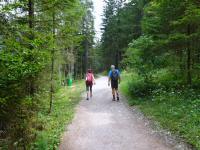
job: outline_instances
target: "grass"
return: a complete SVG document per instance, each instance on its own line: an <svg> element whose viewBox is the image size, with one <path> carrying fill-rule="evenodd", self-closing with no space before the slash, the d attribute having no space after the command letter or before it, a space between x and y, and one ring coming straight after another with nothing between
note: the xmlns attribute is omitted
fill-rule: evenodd
<svg viewBox="0 0 200 150"><path fill-rule="evenodd" d="M142 97L137 97L131 94L129 89L130 89L131 82L137 82L139 77L135 74L122 74L123 81L120 86L122 92L128 97L128 101L130 105L134 105L140 108L141 111L149 118L155 121L159 122L162 127L169 130L173 133L180 136L188 143L192 145L196 149L200 150L200 98L194 98L198 93L191 91L187 90L183 92L173 91L166 91L158 89L154 91L152 95L141 98Z"/></svg>
<svg viewBox="0 0 200 150"><path fill-rule="evenodd" d="M83 88L83 82L79 82L81 83L74 83L73 87L64 87L58 91L55 95L54 101L53 104L53 109L51 114L48 114L49 103L47 99L45 100L44 101L44 106L45 106L38 114L38 118L37 122L40 122L40 125L38 125L37 136L35 143L33 144L31 149L38 150L51 150L58 149L58 145L59 145L62 134L64 131L66 127L72 120L74 116L74 110L75 106L79 103L81 92L82 94Z"/></svg>

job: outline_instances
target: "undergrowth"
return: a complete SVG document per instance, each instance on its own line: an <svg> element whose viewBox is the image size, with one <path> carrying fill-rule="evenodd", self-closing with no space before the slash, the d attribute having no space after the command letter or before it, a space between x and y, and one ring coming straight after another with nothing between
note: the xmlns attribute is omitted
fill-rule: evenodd
<svg viewBox="0 0 200 150"><path fill-rule="evenodd" d="M83 82L79 82L81 83L75 83L74 86L70 87L64 87L58 91L55 95L53 103L53 108L52 112L48 115L49 104L47 99L43 99L43 108L39 108L41 109L38 114L38 118L37 122L41 123L37 125L36 138L36 140L32 145L31 149L38 150L52 150L57 149L63 132L64 132L66 125L67 125L72 121L74 114L74 109L75 107L78 103L80 99L81 92L83 91Z"/></svg>
<svg viewBox="0 0 200 150"><path fill-rule="evenodd" d="M122 77L121 90L128 98L128 103L135 106L139 107L144 114L149 118L153 120L158 121L162 127L169 130L173 133L178 135L184 139L188 143L195 147L195 148L200 149L200 97L199 90L185 87L181 89L173 88L175 87L166 88L166 86L159 85L154 82L148 85L145 85L144 82L138 74L134 73L123 73Z"/></svg>

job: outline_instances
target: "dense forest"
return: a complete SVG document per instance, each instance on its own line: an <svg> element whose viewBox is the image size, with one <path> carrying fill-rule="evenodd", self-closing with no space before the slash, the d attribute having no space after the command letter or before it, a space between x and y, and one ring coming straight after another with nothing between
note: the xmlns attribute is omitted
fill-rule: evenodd
<svg viewBox="0 0 200 150"><path fill-rule="evenodd" d="M146 80L151 80L152 74L153 72L164 71L169 74L173 78L172 82L179 84L189 85L193 86L198 85L199 79L199 48L199 12L200 1L191 0L181 1L182 0L166 1L168 0L162 1L133 0L123 6L121 2L122 1L108 0L104 12L104 16L102 46L103 55L108 64L114 63L117 66L123 67L136 68L141 75L145 77ZM110 59L111 57L115 59Z"/></svg>
<svg viewBox="0 0 200 150"><path fill-rule="evenodd" d="M200 132L199 128L200 124L200 99L199 95L200 85L200 70L199 72L200 61L200 1L196 0L133 0L123 5L120 0L107 0L104 12L102 43L101 48L103 58L105 62L105 68L109 68L109 64L114 64L121 70L126 70L124 73L124 82L121 89L127 94L132 96L132 100L130 100L130 104L139 106L146 114L154 117L154 119L159 121L161 125L182 137L195 147L200 148Z"/></svg>
<svg viewBox="0 0 200 150"><path fill-rule="evenodd" d="M44 104L49 106L48 113L52 112L54 100L54 94L61 86L66 84L67 79L81 79L84 75L89 63L91 68L96 62L93 61L95 56L95 51L93 48L94 34L93 5L91 1L87 0L18 0L16 1L12 0L0 2L0 73L0 120L1 142L4 146L8 145L10 149L21 148L26 149L30 149L29 144L35 139L35 131L37 124L37 116L39 111L44 108L43 104L41 102L42 96L49 97Z"/></svg>
<svg viewBox="0 0 200 150"><path fill-rule="evenodd" d="M9 149L46 149L33 144L38 137L38 131L44 130L41 124L46 124L36 119L41 115L41 111L45 111L46 116L50 117L54 110L54 102L59 92L57 91L66 85L69 79L78 80L83 79L88 68L92 68L97 73L108 70L112 63L122 72L122 79L121 92L131 97L129 104L139 106L143 112L159 122L165 128L178 135L195 148L200 148L200 59L200 0L129 0L127 3L122 0L104 0L105 4L103 12L102 37L99 41L94 42L95 34L94 26L93 5L92 0L5 0L0 2L0 120L0 148ZM57 140L52 147L47 149L56 149L59 143ZM70 103L68 107L75 104ZM45 145L52 145L48 143Z"/></svg>

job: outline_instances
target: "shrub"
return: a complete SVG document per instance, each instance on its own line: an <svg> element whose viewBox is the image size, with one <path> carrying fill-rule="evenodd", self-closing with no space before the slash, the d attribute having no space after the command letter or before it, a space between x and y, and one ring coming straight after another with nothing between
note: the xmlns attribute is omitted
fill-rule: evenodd
<svg viewBox="0 0 200 150"><path fill-rule="evenodd" d="M151 95L152 91L156 89L156 84L155 84L151 82L146 82L143 80L141 80L137 82L133 82L129 83L129 88L130 92L133 96L140 97L145 97Z"/></svg>

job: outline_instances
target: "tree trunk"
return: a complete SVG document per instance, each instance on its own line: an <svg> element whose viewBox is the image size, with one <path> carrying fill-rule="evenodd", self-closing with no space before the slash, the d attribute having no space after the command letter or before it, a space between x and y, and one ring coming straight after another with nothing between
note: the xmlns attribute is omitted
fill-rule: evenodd
<svg viewBox="0 0 200 150"><path fill-rule="evenodd" d="M32 29L34 28L34 0L28 0L28 7L29 21L29 28Z"/></svg>
<svg viewBox="0 0 200 150"><path fill-rule="evenodd" d="M80 63L81 61L81 67L80 65L81 72L80 70L81 80L83 77L83 68L84 70L83 62L83 58L84 57L80 56L81 60Z"/></svg>
<svg viewBox="0 0 200 150"><path fill-rule="evenodd" d="M84 59L85 69L84 70L86 74L88 67L88 57L89 53L88 55L89 51L89 44L87 38L85 41L85 61Z"/></svg>
<svg viewBox="0 0 200 150"><path fill-rule="evenodd" d="M58 68L59 78L60 84L62 87L63 84L62 79L62 75L61 66L60 63Z"/></svg>
<svg viewBox="0 0 200 150"><path fill-rule="evenodd" d="M191 72L191 50L190 45L190 41L188 38L187 47L187 84L190 85L191 85L192 81ZM190 25L188 25L187 30L188 37L190 34Z"/></svg>
<svg viewBox="0 0 200 150"><path fill-rule="evenodd" d="M29 38L30 40L34 40L34 31L33 33L34 25L34 0L28 0L28 21L30 32ZM34 88L34 79L31 75L29 78L29 92L30 96L33 96L35 91ZM31 45L29 47L31 51L33 48L33 46Z"/></svg>
<svg viewBox="0 0 200 150"><path fill-rule="evenodd" d="M115 66L118 70L119 64L119 53L117 49L115 59L115 65L117 66Z"/></svg>
<svg viewBox="0 0 200 150"><path fill-rule="evenodd" d="M54 76L54 63L55 59L54 61L55 46L55 12L53 12L53 17L52 15L53 21L53 32L52 30L53 34L54 46L51 52L51 72L50 83L51 81L50 90L50 104L49 113L51 113L52 109L53 98L54 88L54 82L53 84L54 80L53 78Z"/></svg>

